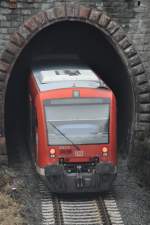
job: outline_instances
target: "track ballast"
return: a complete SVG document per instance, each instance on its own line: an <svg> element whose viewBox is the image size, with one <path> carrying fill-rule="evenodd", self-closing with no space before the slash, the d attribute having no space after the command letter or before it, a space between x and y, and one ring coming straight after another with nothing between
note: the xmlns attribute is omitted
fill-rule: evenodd
<svg viewBox="0 0 150 225"><path fill-rule="evenodd" d="M41 199L42 221L42 225L122 225L124 224L117 206L116 202L114 198L111 194L105 195L91 195L81 196L75 195L71 196L67 195L61 195L51 194L48 190L44 183L40 182L39 187L40 185Z"/></svg>

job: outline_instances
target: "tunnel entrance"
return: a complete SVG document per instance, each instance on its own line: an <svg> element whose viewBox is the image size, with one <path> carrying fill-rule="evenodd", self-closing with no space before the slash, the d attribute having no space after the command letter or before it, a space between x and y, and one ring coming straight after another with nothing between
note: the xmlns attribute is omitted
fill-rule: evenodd
<svg viewBox="0 0 150 225"><path fill-rule="evenodd" d="M11 146L21 146L27 136L28 131L26 126L28 122L27 104L28 94L27 90L29 70L32 69L32 63L36 64L35 59L41 59L48 55L54 55L61 56L65 55L65 57L71 55L79 57L81 61L90 66L107 84L113 91L117 97L118 113L118 141L119 149L121 149L127 153L128 149L128 143L134 111L134 102L131 83L129 79L129 76L124 64L116 51L101 32L89 25L79 22L74 22L64 21L55 24L50 27L46 28L35 36L29 44L24 50L14 66L11 77L8 84L8 89L6 95L6 137ZM52 57L48 62L49 65L54 63ZM57 63L57 59L55 59L55 63Z"/></svg>
<svg viewBox="0 0 150 225"><path fill-rule="evenodd" d="M148 92L147 78L140 60L132 46L128 41L126 36L118 25L100 11L83 7L78 7L78 15L65 16L68 11L63 12L62 7L53 9L47 13L47 18L41 17L42 21L35 22L40 16L34 17L25 23L23 28L27 30L32 35L21 45L21 41L26 38L24 33L16 33L12 39L11 43L17 45L18 51L16 57L11 66L11 70L7 75L7 88L5 94L5 131L8 155L11 159L15 156L14 152L26 143L28 138L28 76L35 58L42 57L46 55L77 55L81 60L92 68L106 83L113 91L117 98L118 118L118 148L120 152L127 155L131 150L135 132L141 133L148 125L148 121L146 104L145 99ZM46 16L45 11L41 16ZM52 64L51 59L48 64ZM7 50L8 53L12 52ZM143 103L145 104L143 109Z"/></svg>

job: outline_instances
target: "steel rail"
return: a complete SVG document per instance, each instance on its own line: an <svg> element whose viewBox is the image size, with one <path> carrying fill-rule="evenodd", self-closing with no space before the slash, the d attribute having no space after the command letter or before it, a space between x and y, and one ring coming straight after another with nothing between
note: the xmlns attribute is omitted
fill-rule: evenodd
<svg viewBox="0 0 150 225"><path fill-rule="evenodd" d="M111 194L105 195L97 195L82 197L76 196L63 196L50 193L48 189L44 183L40 182L39 187L40 187L41 199L42 224L43 225L124 225L123 221L116 203L115 199Z"/></svg>

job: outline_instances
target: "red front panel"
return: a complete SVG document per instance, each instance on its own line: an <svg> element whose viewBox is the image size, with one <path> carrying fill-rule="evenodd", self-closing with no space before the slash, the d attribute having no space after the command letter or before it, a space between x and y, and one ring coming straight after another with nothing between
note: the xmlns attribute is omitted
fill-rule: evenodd
<svg viewBox="0 0 150 225"><path fill-rule="evenodd" d="M38 126L37 129L37 163L39 167L44 167L50 164L58 163L60 158L64 158L65 162L88 162L94 158L92 157L97 157L101 160L111 162L116 166L116 101L112 91L103 89L98 89L78 88L74 88L55 90L40 93L36 86L36 85L33 79L30 84L32 91L33 96L34 94L33 103L35 106L37 113ZM72 98L73 90L80 91L80 98L110 98L110 112L109 131L110 135L108 144L97 144L79 145L80 151L78 151L75 147L71 145L61 146L48 146L46 121L44 109L43 104L44 100L49 99L59 99ZM102 151L103 147L107 147L109 151L108 156L103 156ZM50 153L50 149L55 149L56 153L55 154L55 158L51 158Z"/></svg>

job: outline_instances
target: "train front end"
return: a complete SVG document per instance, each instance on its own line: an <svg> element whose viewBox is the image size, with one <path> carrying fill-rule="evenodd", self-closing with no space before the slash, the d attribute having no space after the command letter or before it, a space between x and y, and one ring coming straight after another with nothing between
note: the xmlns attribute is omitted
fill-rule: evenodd
<svg viewBox="0 0 150 225"><path fill-rule="evenodd" d="M116 100L111 90L104 88L78 87L73 87L53 89L42 92L36 96L35 107L37 110L37 116L38 124L36 134L37 138L36 161L37 169L39 173L46 181L51 191L59 193L86 192L100 192L109 190L116 175L116 168L117 164L116 157Z"/></svg>

